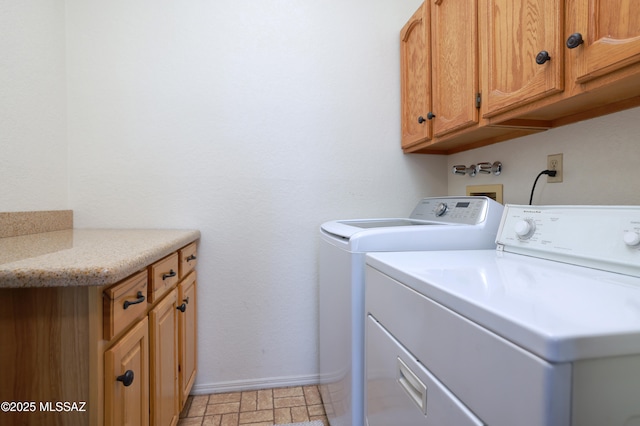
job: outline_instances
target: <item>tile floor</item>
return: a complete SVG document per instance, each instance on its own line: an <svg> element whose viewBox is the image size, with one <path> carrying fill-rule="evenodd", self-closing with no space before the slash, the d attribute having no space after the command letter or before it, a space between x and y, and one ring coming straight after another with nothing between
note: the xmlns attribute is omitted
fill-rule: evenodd
<svg viewBox="0 0 640 426"><path fill-rule="evenodd" d="M190 396L180 416L178 426L271 426L275 424L281 424L320 420L327 426L328 422L323 407L318 387L313 386L304 386L204 395Z"/></svg>

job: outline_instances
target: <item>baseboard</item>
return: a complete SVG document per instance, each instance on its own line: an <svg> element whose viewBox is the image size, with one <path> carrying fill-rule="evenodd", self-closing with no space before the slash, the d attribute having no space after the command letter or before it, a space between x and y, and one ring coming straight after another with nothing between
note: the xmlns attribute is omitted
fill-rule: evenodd
<svg viewBox="0 0 640 426"><path fill-rule="evenodd" d="M308 375L304 376L298 376L280 377L249 380L242 380L223 382L194 384L190 394L197 395L233 392L284 387L315 385L319 383L319 379L318 375Z"/></svg>

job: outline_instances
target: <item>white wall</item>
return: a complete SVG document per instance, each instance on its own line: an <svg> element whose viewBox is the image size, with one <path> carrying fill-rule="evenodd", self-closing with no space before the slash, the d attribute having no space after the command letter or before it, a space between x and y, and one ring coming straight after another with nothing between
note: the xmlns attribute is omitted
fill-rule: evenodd
<svg viewBox="0 0 640 426"><path fill-rule="evenodd" d="M536 177L547 166L547 155L563 153L564 178L562 183L546 183L546 176L540 176L534 193L533 204L611 204L640 205L640 170L637 165L640 158L640 107L625 111L501 143L449 156L447 160L449 169L458 164L470 165L485 161L502 161L503 173L499 176L488 175L466 176L454 176L449 170L448 189L449 195L466 194L466 185L504 184L504 203L528 204L532 186Z"/></svg>
<svg viewBox="0 0 640 426"><path fill-rule="evenodd" d="M295 0L187 2L149 0L94 2L68 0L67 32L68 100L71 202L77 227L164 227L197 228L202 231L199 298L199 372L195 387L200 392L317 381L317 236L319 224L329 219L406 215L421 197L446 193L446 159L435 156L403 156L399 147L399 30L421 1L417 0L328 0L320 2Z"/></svg>
<svg viewBox="0 0 640 426"><path fill-rule="evenodd" d="M64 23L64 3L56 0L12 1L0 1L0 212L61 209L67 208L67 149L65 111L65 81L64 50L65 46Z"/></svg>

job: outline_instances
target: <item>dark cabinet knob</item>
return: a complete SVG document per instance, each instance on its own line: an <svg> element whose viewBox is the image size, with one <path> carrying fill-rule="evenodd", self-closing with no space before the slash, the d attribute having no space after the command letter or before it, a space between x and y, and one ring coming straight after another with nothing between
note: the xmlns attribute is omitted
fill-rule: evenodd
<svg viewBox="0 0 640 426"><path fill-rule="evenodd" d="M427 119L430 120L431 120L437 116L431 112L430 111L427 115Z"/></svg>
<svg viewBox="0 0 640 426"><path fill-rule="evenodd" d="M424 117L420 116L418 118L418 123L421 124L425 122L426 121Z"/></svg>
<svg viewBox="0 0 640 426"><path fill-rule="evenodd" d="M583 36L579 33L574 33L568 37L567 42L566 40L566 45L569 49L573 49L584 43Z"/></svg>
<svg viewBox="0 0 640 426"><path fill-rule="evenodd" d="M187 257L186 260L188 262L192 260L196 260L197 257L195 255L191 255Z"/></svg>
<svg viewBox="0 0 640 426"><path fill-rule="evenodd" d="M185 312L187 307L185 303L182 303L182 304L176 307L176 309L182 312L183 313Z"/></svg>
<svg viewBox="0 0 640 426"><path fill-rule="evenodd" d="M126 387L130 386L133 382L134 378L134 373L132 370L128 370L122 375L118 376L116 380L122 382L125 387Z"/></svg>
<svg viewBox="0 0 640 426"><path fill-rule="evenodd" d="M543 64L550 60L551 58L548 52L546 51L540 51L536 57L536 63L541 65L542 64Z"/></svg>

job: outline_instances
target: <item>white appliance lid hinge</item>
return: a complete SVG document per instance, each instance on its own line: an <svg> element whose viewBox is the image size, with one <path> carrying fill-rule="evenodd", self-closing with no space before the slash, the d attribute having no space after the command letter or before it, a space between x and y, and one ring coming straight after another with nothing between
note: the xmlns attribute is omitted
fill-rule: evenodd
<svg viewBox="0 0 640 426"><path fill-rule="evenodd" d="M499 243L498 243L496 248L498 252L503 252L504 250L504 245Z"/></svg>

